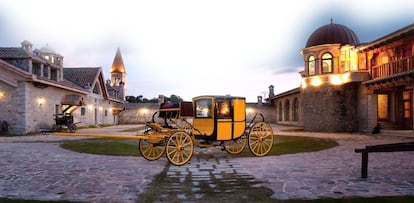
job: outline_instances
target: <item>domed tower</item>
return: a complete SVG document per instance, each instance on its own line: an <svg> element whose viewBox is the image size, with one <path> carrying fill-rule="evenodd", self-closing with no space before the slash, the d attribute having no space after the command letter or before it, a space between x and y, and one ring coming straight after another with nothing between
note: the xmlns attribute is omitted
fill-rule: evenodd
<svg viewBox="0 0 414 203"><path fill-rule="evenodd" d="M118 91L118 97L124 100L126 89L125 90L126 77L126 73L125 68L121 54L120 49L118 48L112 65L110 70L111 78L111 87Z"/></svg>
<svg viewBox="0 0 414 203"><path fill-rule="evenodd" d="M359 90L362 81L366 80L368 77L366 70L358 70L358 57L356 48L359 44L359 40L355 33L349 28L343 25L333 23L332 18L330 23L318 28L311 34L306 43L306 47L301 52L304 58L304 70L302 73L302 87L301 91L303 96L303 117L305 131L358 131L358 106Z"/></svg>

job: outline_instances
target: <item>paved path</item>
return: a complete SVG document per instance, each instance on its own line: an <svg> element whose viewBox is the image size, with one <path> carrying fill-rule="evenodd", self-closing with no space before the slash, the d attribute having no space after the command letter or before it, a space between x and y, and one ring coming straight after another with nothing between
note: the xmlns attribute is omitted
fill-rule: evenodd
<svg viewBox="0 0 414 203"><path fill-rule="evenodd" d="M213 198L222 199L214 194L237 192L245 196L256 188L270 188L273 192L272 198L283 199L302 198L311 199L323 197L364 196L399 195L414 194L414 152L371 153L367 180L360 178L360 154L354 153L354 149L368 145L406 141L414 138L381 135L373 136L354 134L306 133L300 132L282 132L293 136L328 137L338 140L340 146L327 150L317 152L255 158L232 158L217 148L205 149L196 148L196 152L190 163L182 167L170 166L166 174L165 193L157 200L198 201L208 200L213 193ZM151 162L139 157L124 157L81 154L60 148L57 141L64 139L82 139L69 137L39 136L0 138L0 197L46 200L65 200L95 202L134 202L140 195L145 193L154 176L162 172L167 163L165 158ZM83 129L81 132L116 133L123 128L128 128L132 126L113 126L99 129ZM278 135L281 126L273 126ZM187 191L182 190L181 184L185 184ZM233 189L228 191L229 185Z"/></svg>
<svg viewBox="0 0 414 203"><path fill-rule="evenodd" d="M36 136L0 138L0 197L19 199L54 200L65 200L95 202L135 202L139 194L143 192L149 183L151 183L155 175L159 174L165 167L167 161L149 162L140 157L127 157L94 155L77 153L60 148L58 143L44 141L56 141L64 139L81 139L70 137L58 137L47 135ZM107 128L108 132L119 130L116 128ZM85 133L92 129L84 129Z"/></svg>
<svg viewBox="0 0 414 203"><path fill-rule="evenodd" d="M332 138L338 141L341 146L318 152L285 155L279 156L270 156L259 158L243 158L237 159L243 168L244 168L258 180L263 181L265 186L269 187L274 191L273 198L282 199L313 199L325 197L331 197L335 198L355 196L369 197L376 196L387 196L414 195L414 152L369 153L368 176L367 180L360 178L361 171L361 154L353 152L355 148L362 148L368 145L414 141L413 137L388 136L384 134L375 136L359 134L335 133L307 133L281 132L285 134L315 137L327 137Z"/></svg>

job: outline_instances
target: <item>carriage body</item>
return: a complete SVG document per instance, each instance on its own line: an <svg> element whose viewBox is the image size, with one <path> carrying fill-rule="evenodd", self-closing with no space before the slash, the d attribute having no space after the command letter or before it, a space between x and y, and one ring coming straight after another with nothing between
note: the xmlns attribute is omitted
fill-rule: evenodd
<svg viewBox="0 0 414 203"><path fill-rule="evenodd" d="M244 134L246 125L245 98L241 97L219 96L201 96L193 99L193 110L195 113L193 119L193 135L209 140L225 141L240 138Z"/></svg>

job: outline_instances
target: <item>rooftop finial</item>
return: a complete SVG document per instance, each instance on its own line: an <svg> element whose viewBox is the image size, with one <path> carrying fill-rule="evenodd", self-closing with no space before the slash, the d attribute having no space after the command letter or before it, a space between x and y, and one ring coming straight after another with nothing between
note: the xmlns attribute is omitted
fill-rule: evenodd
<svg viewBox="0 0 414 203"><path fill-rule="evenodd" d="M333 23L333 18L331 16L330 21L332 25Z"/></svg>

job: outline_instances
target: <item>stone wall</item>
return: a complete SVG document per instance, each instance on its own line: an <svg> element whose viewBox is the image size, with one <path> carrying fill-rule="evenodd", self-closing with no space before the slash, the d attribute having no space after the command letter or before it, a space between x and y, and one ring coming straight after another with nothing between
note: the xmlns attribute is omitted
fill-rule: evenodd
<svg viewBox="0 0 414 203"><path fill-rule="evenodd" d="M128 103L126 106L126 110L122 111L119 115L119 124L142 124L152 119L152 115L159 110L159 104L155 103ZM266 122L273 123L275 122L275 112L273 107L268 105L259 105L255 103L248 103L246 106L246 121L249 122L253 118L256 113L261 113L264 117Z"/></svg>
<svg viewBox="0 0 414 203"><path fill-rule="evenodd" d="M23 134L25 131L25 112L26 108L25 103L24 97L25 91L17 91L20 89L24 89L25 83L21 82L17 83L18 87L14 87L9 85L5 83L0 82L0 89L1 93L0 104L0 120L5 121L9 124L9 133L16 134Z"/></svg>
<svg viewBox="0 0 414 203"><path fill-rule="evenodd" d="M309 87L303 90L303 97L304 119L304 130L307 131L341 132L354 132L359 130L358 120L359 121L358 113L359 99L359 94L360 82L354 82L342 85L334 86L329 86Z"/></svg>
<svg viewBox="0 0 414 203"><path fill-rule="evenodd" d="M9 132L12 134L26 134L32 132L38 132L39 130L44 128L49 129L55 124L55 117L56 113L62 113L62 111L66 106L61 106L61 99L67 94L73 94L74 92L52 86L36 87L30 82L18 82L16 87L0 82L0 90L3 95L0 99L0 120L4 120L8 122L9 126ZM79 126L114 124L118 123L117 116L112 114L112 101L104 99L102 95L92 94L85 96L84 94L86 106L75 108L72 113L75 123ZM85 114L81 116L81 108L85 108ZM42 103L39 102L41 98Z"/></svg>

